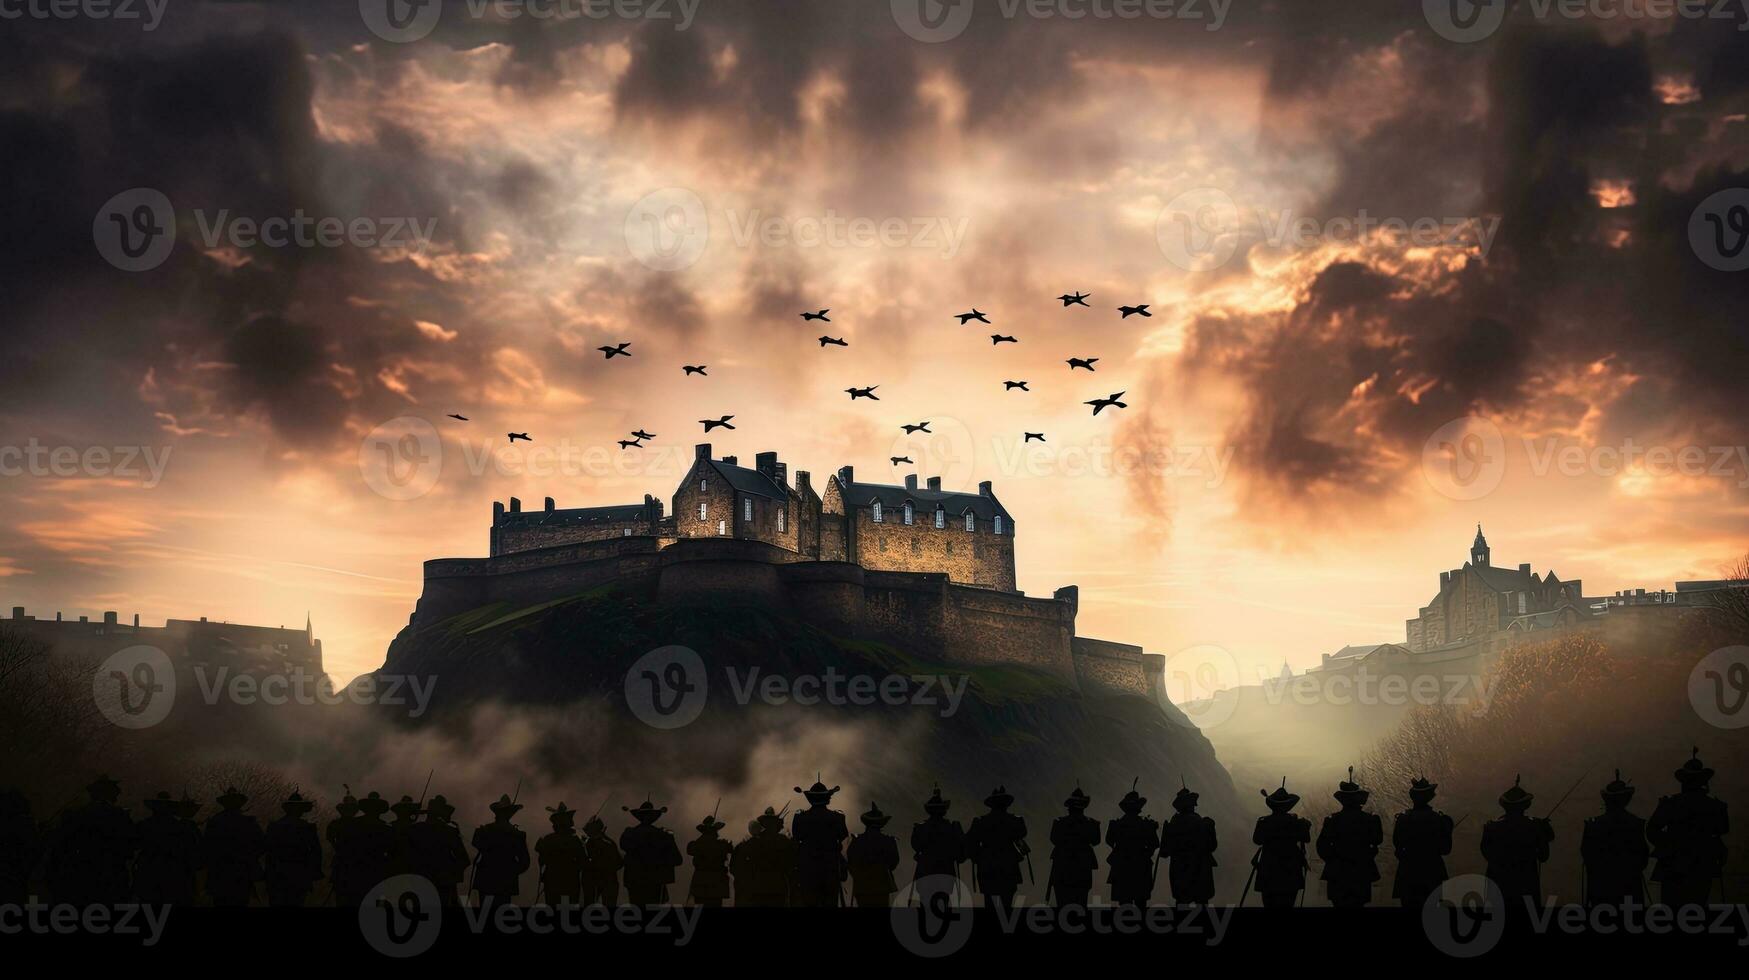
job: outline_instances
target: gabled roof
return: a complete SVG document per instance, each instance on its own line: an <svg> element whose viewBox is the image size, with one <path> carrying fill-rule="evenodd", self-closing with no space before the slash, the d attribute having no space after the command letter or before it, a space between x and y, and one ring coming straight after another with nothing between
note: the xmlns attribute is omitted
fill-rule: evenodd
<svg viewBox="0 0 1749 980"><path fill-rule="evenodd" d="M1489 565L1472 565L1471 569L1476 572L1485 584L1497 591L1529 591L1535 587L1532 581L1532 573L1515 568L1508 568Z"/></svg>
<svg viewBox="0 0 1749 980"><path fill-rule="evenodd" d="M533 511L505 512L500 525L535 526L573 526L641 520L646 516L646 504L637 504L556 510L549 512L543 510Z"/></svg>
<svg viewBox="0 0 1749 980"><path fill-rule="evenodd" d="M908 499L913 502L918 511L930 513L940 506L950 514L957 516L970 509L979 520L989 521L999 514L1010 524L1014 523L1012 517L994 496L971 493L929 490L923 488L913 489L903 486L855 482L846 485L841 482L840 489L846 505L853 507L867 506L875 500L880 500L884 509L899 510ZM831 479L842 480L835 473Z"/></svg>
<svg viewBox="0 0 1749 980"><path fill-rule="evenodd" d="M747 493L781 501L788 501L788 491L774 480L757 470L726 463L720 460L710 460L709 465L713 467L734 490L741 493Z"/></svg>

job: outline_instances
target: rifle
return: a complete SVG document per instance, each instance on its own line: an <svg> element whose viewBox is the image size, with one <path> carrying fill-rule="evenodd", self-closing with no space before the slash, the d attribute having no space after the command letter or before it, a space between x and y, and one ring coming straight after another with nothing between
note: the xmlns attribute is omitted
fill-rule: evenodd
<svg viewBox="0 0 1749 980"><path fill-rule="evenodd" d="M1569 789L1548 813L1542 819L1547 820L1551 819L1553 815L1578 787L1588 775L1588 769Z"/></svg>
<svg viewBox="0 0 1749 980"><path fill-rule="evenodd" d="M432 778L436 769L432 768L429 773L420 798L418 804L422 811Z"/></svg>
<svg viewBox="0 0 1749 980"><path fill-rule="evenodd" d="M1263 847L1260 845L1251 860L1251 871L1244 888L1238 907L1243 907L1245 901L1255 879Z"/></svg>

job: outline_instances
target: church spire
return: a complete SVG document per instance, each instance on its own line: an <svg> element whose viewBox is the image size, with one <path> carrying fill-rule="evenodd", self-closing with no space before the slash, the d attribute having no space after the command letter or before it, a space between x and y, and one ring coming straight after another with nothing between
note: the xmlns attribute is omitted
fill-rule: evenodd
<svg viewBox="0 0 1749 980"><path fill-rule="evenodd" d="M313 624L310 613L307 609L306 616L306 641L313 643Z"/></svg>
<svg viewBox="0 0 1749 980"><path fill-rule="evenodd" d="M1483 533L1482 526L1478 522L1477 531L1471 550L1471 564L1479 566L1486 566L1490 564L1490 558L1491 550Z"/></svg>

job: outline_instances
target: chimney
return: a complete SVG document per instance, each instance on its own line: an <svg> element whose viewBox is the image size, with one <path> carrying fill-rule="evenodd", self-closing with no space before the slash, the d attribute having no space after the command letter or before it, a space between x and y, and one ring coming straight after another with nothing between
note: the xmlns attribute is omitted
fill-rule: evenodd
<svg viewBox="0 0 1749 980"><path fill-rule="evenodd" d="M721 460L724 464L732 466L738 466L738 456L726 456Z"/></svg>
<svg viewBox="0 0 1749 980"><path fill-rule="evenodd" d="M918 478L914 473L905 477L905 485L907 490L914 491L918 489Z"/></svg>
<svg viewBox="0 0 1749 980"><path fill-rule="evenodd" d="M797 471L796 476L796 485L798 489L811 490L811 475L809 471Z"/></svg>
<svg viewBox="0 0 1749 980"><path fill-rule="evenodd" d="M521 514L521 502L519 498L512 496L509 502L509 512L512 514Z"/></svg>
<svg viewBox="0 0 1749 980"><path fill-rule="evenodd" d="M1521 573L1530 573L1532 567L1530 563L1522 563L1518 566Z"/></svg>
<svg viewBox="0 0 1749 980"><path fill-rule="evenodd" d="M113 611L106 611L103 616L103 621L106 626L114 626L118 624L118 620L117 613Z"/></svg>
<svg viewBox="0 0 1749 980"><path fill-rule="evenodd" d="M16 606L12 608L12 619L17 620L23 620L25 611L23 606Z"/></svg>
<svg viewBox="0 0 1749 980"><path fill-rule="evenodd" d="M853 466L842 466L839 471L839 477L841 484L848 485L854 482L854 470Z"/></svg>
<svg viewBox="0 0 1749 980"><path fill-rule="evenodd" d="M777 469L777 452L759 452L755 458L756 462L755 469L768 477L774 477Z"/></svg>
<svg viewBox="0 0 1749 980"><path fill-rule="evenodd" d="M1072 616L1078 611L1078 586L1071 585L1056 589L1053 594L1054 599L1068 602Z"/></svg>
<svg viewBox="0 0 1749 980"><path fill-rule="evenodd" d="M493 506L493 525L502 524L505 512L505 506L502 502L494 501Z"/></svg>
<svg viewBox="0 0 1749 980"><path fill-rule="evenodd" d="M927 490L934 491L940 492L941 488L941 478L938 476L933 476L927 479Z"/></svg>
<svg viewBox="0 0 1749 980"><path fill-rule="evenodd" d="M700 460L708 460L711 456L712 447L710 443L695 444L695 459Z"/></svg>
<svg viewBox="0 0 1749 980"><path fill-rule="evenodd" d="M136 612L133 616L133 626L135 630L139 630L139 614Z"/></svg>
<svg viewBox="0 0 1749 980"><path fill-rule="evenodd" d="M544 512L547 514L552 514L555 510L555 501L553 497L548 496L544 498Z"/></svg>
<svg viewBox="0 0 1749 980"><path fill-rule="evenodd" d="M788 486L788 473L787 464L782 462L775 463L775 480L781 485Z"/></svg>
<svg viewBox="0 0 1749 980"><path fill-rule="evenodd" d="M993 487L991 481L983 481L979 483L979 494L985 497L989 497L993 496Z"/></svg>

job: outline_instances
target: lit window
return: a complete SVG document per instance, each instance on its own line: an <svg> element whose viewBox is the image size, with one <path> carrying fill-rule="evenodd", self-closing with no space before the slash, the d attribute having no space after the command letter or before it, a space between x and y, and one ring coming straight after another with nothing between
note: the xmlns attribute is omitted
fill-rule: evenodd
<svg viewBox="0 0 1749 980"><path fill-rule="evenodd" d="M912 503L908 502L903 505L903 523L910 526L914 521L914 509Z"/></svg>
<svg viewBox="0 0 1749 980"><path fill-rule="evenodd" d="M965 530L969 532L975 532L975 515L968 511L965 515Z"/></svg>
<svg viewBox="0 0 1749 980"><path fill-rule="evenodd" d="M1003 532L1003 518L1000 514L994 516L993 523L993 533L1000 536Z"/></svg>
<svg viewBox="0 0 1749 980"><path fill-rule="evenodd" d="M698 506L698 519L702 521L708 520L708 504L705 502L700 502Z"/></svg>
<svg viewBox="0 0 1749 980"><path fill-rule="evenodd" d="M749 496L743 499L743 521L752 521L753 517L753 502Z"/></svg>
<svg viewBox="0 0 1749 980"><path fill-rule="evenodd" d="M872 503L872 521L875 523L883 523L882 503L877 500Z"/></svg>
<svg viewBox="0 0 1749 980"><path fill-rule="evenodd" d="M622 537L629 537L633 535L633 532L631 528L623 528L622 531Z"/></svg>
<svg viewBox="0 0 1749 980"><path fill-rule="evenodd" d="M702 493L708 492L708 480L700 480L699 491Z"/></svg>
<svg viewBox="0 0 1749 980"><path fill-rule="evenodd" d="M945 528L945 511L938 507L935 513L935 519L934 526L939 529Z"/></svg>
<svg viewBox="0 0 1749 980"><path fill-rule="evenodd" d="M784 508L780 508L777 513L777 530L781 533L785 532L786 528L786 524L787 510Z"/></svg>
<svg viewBox="0 0 1749 980"><path fill-rule="evenodd" d="M726 536L727 532L726 521L720 520L719 519L717 527L717 532L719 536Z"/></svg>

